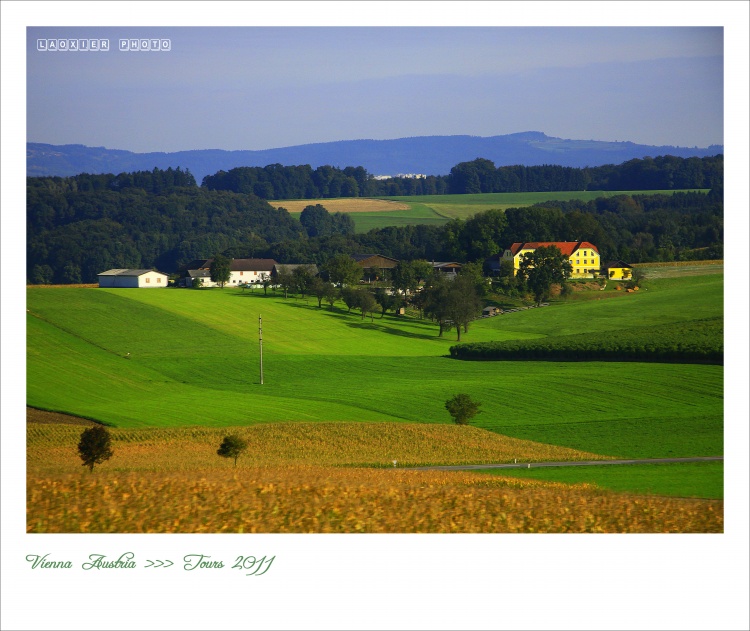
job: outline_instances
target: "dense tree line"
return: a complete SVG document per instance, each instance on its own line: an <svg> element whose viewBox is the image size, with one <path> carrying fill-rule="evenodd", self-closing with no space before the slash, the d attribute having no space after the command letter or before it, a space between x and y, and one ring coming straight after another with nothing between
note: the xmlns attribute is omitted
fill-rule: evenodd
<svg viewBox="0 0 750 631"><path fill-rule="evenodd" d="M295 166L269 165L265 167L241 167L204 177L203 188L253 194L264 199L300 199L490 193L604 190L644 190L709 189L723 186L723 155L704 158L682 158L667 156L631 160L622 164L587 168L564 167L555 165L525 166L520 165L496 167L492 161L481 158L454 166L449 175L418 178L395 177L377 181L361 166L341 169L324 165L313 170L309 165Z"/></svg>
<svg viewBox="0 0 750 631"><path fill-rule="evenodd" d="M204 177L202 187L211 190L223 190L238 193L252 194L263 199L306 199L372 196L373 191L370 185L373 181L363 167L348 167L341 169L330 166L321 166L313 170L310 165L288 166L274 164L263 167L239 167Z"/></svg>
<svg viewBox="0 0 750 631"><path fill-rule="evenodd" d="M680 158L672 156L663 156L654 158L634 159L619 165L607 165L582 169L552 165L495 167L491 161L482 159L461 163L455 166L447 178L447 192L456 194L465 193L530 192L602 190L647 190L710 189L723 187L723 155L701 158Z"/></svg>
<svg viewBox="0 0 750 631"><path fill-rule="evenodd" d="M258 256L265 253L271 243L302 238L302 226L285 211L276 209L254 196L202 190L196 186L174 187L163 193L151 192L133 185L115 189L111 186L95 187L94 182L106 183L136 181L122 176L77 176L73 178L27 178L27 279L33 283L59 283L96 282L98 272L113 268L155 268L170 272L193 259L212 256L221 252L229 256ZM155 178L143 185L152 187Z"/></svg>
<svg viewBox="0 0 750 631"><path fill-rule="evenodd" d="M180 167L173 169L171 167L165 170L155 168L151 171L141 171L116 175L112 174L92 174L84 173L74 176L64 178L60 177L41 177L28 179L34 186L64 193L73 192L106 191L104 190L118 191L129 188L141 189L148 193L163 194L170 192L175 188L196 187L195 179L189 170L182 171Z"/></svg>

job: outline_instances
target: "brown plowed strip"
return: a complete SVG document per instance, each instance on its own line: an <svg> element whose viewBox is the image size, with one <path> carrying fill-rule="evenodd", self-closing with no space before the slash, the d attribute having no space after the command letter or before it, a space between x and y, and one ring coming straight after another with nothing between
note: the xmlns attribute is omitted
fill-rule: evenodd
<svg viewBox="0 0 750 631"><path fill-rule="evenodd" d="M268 202L273 206L277 208L282 207L291 213L302 212L306 206L320 204L330 212L356 213L361 212L377 212L390 211L407 210L411 207L404 203L388 200L364 198L337 198L333 199L291 200L273 200Z"/></svg>
<svg viewBox="0 0 750 631"><path fill-rule="evenodd" d="M41 410L27 406L27 423L63 424L90 426L98 425L94 421L66 414Z"/></svg>

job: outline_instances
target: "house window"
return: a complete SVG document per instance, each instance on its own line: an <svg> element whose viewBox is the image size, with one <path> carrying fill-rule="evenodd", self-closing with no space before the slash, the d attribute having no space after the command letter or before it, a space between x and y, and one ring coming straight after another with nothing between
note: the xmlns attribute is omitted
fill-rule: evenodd
<svg viewBox="0 0 750 631"><path fill-rule="evenodd" d="M160 283L161 281L161 277L157 277L157 283Z"/></svg>
<svg viewBox="0 0 750 631"><path fill-rule="evenodd" d="M244 274L244 272L242 271L240 271L240 276L243 276Z"/></svg>
<svg viewBox="0 0 750 631"><path fill-rule="evenodd" d="M152 279L149 278L144 279L146 280L146 283L150 283L150 280Z"/></svg>

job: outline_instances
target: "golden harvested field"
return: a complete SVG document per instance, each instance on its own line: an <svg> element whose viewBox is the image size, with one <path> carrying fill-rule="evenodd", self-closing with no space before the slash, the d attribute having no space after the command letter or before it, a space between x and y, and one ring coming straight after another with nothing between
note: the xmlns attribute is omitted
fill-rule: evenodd
<svg viewBox="0 0 750 631"><path fill-rule="evenodd" d="M301 213L306 206L319 204L323 206L331 213L336 212L352 213L367 212L377 212L406 210L411 209L409 205L405 203L379 199L357 198L336 198L332 199L292 200L269 201L271 205L277 208L284 208L291 213Z"/></svg>
<svg viewBox="0 0 750 631"><path fill-rule="evenodd" d="M236 433L248 442L248 450L238 461L237 469L289 465L393 467L393 459L401 466L480 464L519 461L551 461L601 459L606 457L576 450L512 438L470 426L396 423L311 423L279 423L233 428L189 428L109 429L115 454L112 459L96 467L95 471L141 471L162 472L231 469L234 464L217 456L216 451L225 434ZM72 425L31 423L27 423L27 453L29 473L72 473L82 469L76 449L82 428Z"/></svg>
<svg viewBox="0 0 750 631"><path fill-rule="evenodd" d="M681 532L723 532L723 502L635 496L604 491L589 485L568 485L459 471L408 471L391 465L394 458L402 465L444 463L597 458L591 454L504 437L472 427L398 424L281 424L235 429L250 445L235 467L232 462L215 454L222 437L233 430L204 428L129 430L112 429L114 457L90 473L82 467L76 451L81 426L28 423L27 428L27 532L210 533L228 532L321 533Z"/></svg>
<svg viewBox="0 0 750 631"><path fill-rule="evenodd" d="M303 466L284 466L150 474L99 472L30 479L28 486L27 530L31 532L194 533L244 532L267 533L419 533L642 532L723 532L723 502L632 496L602 491L586 485L567 485L462 472L355 469Z"/></svg>

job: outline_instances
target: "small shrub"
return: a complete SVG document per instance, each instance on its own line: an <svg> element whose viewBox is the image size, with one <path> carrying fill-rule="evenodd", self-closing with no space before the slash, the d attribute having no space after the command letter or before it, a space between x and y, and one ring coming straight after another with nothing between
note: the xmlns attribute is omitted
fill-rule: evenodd
<svg viewBox="0 0 750 631"><path fill-rule="evenodd" d="M247 441L236 435L229 435L224 437L223 441L217 451L218 456L234 459L234 466L236 466L237 459L248 447Z"/></svg>
<svg viewBox="0 0 750 631"><path fill-rule="evenodd" d="M470 420L479 413L479 408L481 404L472 400L468 394L461 393L456 395L445 403L445 407L453 418L454 422L459 425L467 425Z"/></svg>

